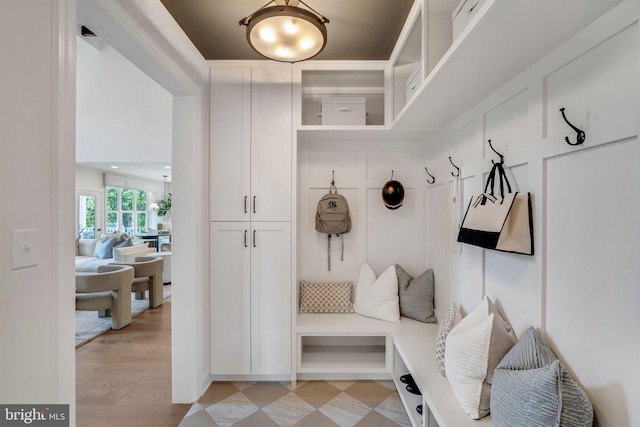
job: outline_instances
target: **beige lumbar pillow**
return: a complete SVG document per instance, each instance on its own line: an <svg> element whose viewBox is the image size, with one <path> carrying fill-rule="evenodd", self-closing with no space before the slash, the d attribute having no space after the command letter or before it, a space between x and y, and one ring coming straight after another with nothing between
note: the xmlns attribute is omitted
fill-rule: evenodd
<svg viewBox="0 0 640 427"><path fill-rule="evenodd" d="M481 303L449 332L446 339L445 366L446 375L455 395L464 411L473 419L478 419L488 415L490 407L491 382L495 368L509 350L513 347L517 340L511 326L502 318L489 298L485 297Z"/></svg>

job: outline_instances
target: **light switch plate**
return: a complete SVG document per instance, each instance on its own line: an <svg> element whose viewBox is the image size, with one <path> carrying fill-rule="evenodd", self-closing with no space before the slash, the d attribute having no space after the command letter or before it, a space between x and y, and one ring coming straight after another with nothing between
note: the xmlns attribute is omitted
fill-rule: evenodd
<svg viewBox="0 0 640 427"><path fill-rule="evenodd" d="M38 262L38 229L24 229L22 230L13 230L12 235L12 270L37 266Z"/></svg>

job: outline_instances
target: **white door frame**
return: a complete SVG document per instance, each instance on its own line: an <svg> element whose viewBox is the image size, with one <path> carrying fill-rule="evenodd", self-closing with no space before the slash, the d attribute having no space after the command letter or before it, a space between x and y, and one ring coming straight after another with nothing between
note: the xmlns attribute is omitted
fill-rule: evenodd
<svg viewBox="0 0 640 427"><path fill-rule="evenodd" d="M193 403L200 397L210 382L208 347L208 305L202 302L208 300L208 234L202 231L208 229L208 119L208 70L205 62L160 2L139 2L104 0L78 0L78 19L173 95L172 184L174 206L172 210L172 239L173 243L172 270L173 293L172 298L172 398L174 403Z"/></svg>
<svg viewBox="0 0 640 427"><path fill-rule="evenodd" d="M79 211L80 196L84 196L95 197L95 238L99 239L105 227L104 208L104 191L92 190L76 189L75 219L78 235L82 231L78 228L80 224Z"/></svg>

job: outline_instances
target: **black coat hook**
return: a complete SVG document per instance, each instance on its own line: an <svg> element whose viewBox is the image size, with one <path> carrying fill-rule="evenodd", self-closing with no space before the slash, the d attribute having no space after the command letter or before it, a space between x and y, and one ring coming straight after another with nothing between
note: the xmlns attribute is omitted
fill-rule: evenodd
<svg viewBox="0 0 640 427"><path fill-rule="evenodd" d="M460 173L460 168L453 163L452 160L451 156L449 156L449 160L452 166L457 170L456 173L452 172L451 171L451 175L455 178L459 177Z"/></svg>
<svg viewBox="0 0 640 427"><path fill-rule="evenodd" d="M430 184L434 184L435 182L435 177L431 174L428 171L427 167L425 167L425 171L429 176L431 179L432 180L427 179L427 183Z"/></svg>
<svg viewBox="0 0 640 427"><path fill-rule="evenodd" d="M489 146L493 152L497 154L499 156L500 160L499 164L504 164L504 155L498 152L497 151L492 145L491 143L491 139L489 139L488 142ZM495 164L496 164L493 160L492 158L492 163Z"/></svg>
<svg viewBox="0 0 640 427"><path fill-rule="evenodd" d="M565 137L565 139L566 143L573 146L578 145L580 145L585 142L586 136L585 132L570 123L566 117L565 112L564 113L565 109L563 106L559 111L560 111L566 123L577 133L576 142L577 143L574 143L570 142L569 137Z"/></svg>
<svg viewBox="0 0 640 427"><path fill-rule="evenodd" d="M334 186L335 186L335 171L332 171L332 178L331 185Z"/></svg>

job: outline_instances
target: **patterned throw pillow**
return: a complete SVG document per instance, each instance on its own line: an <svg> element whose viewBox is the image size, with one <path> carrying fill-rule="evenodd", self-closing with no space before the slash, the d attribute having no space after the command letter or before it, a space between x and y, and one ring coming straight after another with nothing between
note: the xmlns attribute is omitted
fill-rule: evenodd
<svg viewBox="0 0 640 427"><path fill-rule="evenodd" d="M447 311L440 322L436 339L436 347L435 354L436 364L440 369L442 376L446 376L445 367L445 345L447 336L456 324L460 321L461 317L460 313L455 303L451 303Z"/></svg>
<svg viewBox="0 0 640 427"><path fill-rule="evenodd" d="M354 313L352 302L352 282L317 283L301 281L300 286L300 296L299 313L303 314L320 313Z"/></svg>
<svg viewBox="0 0 640 427"><path fill-rule="evenodd" d="M446 374L454 394L465 412L473 419L479 419L489 414L490 406L491 384L495 368L509 350L513 347L517 340L510 325L502 318L489 298L485 297L481 303L452 329L446 339L445 366Z"/></svg>
<svg viewBox="0 0 640 427"><path fill-rule="evenodd" d="M438 323L434 313L434 308L433 304L435 289L433 270L429 269L424 272L415 278L408 274L400 265L396 264L395 266L398 284L400 311L400 315L409 318L426 323Z"/></svg>
<svg viewBox="0 0 640 427"><path fill-rule="evenodd" d="M520 425L557 425L569 427L590 427L593 423L593 408L586 394L573 379L537 331L531 326L522 338L505 356L495 370L491 394L491 407L492 419L497 427Z"/></svg>

